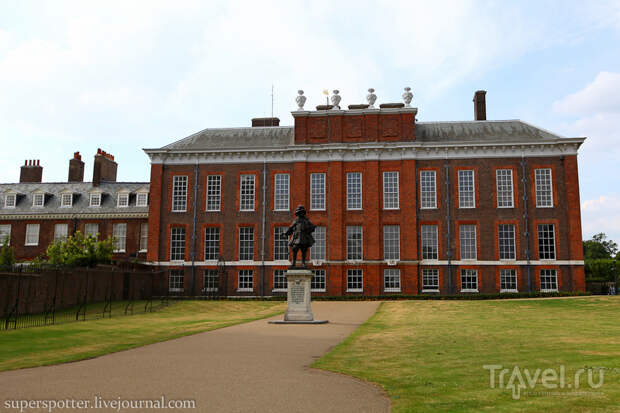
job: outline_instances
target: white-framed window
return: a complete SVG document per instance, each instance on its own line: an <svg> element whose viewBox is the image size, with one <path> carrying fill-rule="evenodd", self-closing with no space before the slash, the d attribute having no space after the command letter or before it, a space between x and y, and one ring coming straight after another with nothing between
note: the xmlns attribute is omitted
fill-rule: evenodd
<svg viewBox="0 0 620 413"><path fill-rule="evenodd" d="M290 174L275 174L274 179L274 210L281 211L288 211L290 208Z"/></svg>
<svg viewBox="0 0 620 413"><path fill-rule="evenodd" d="M498 227L499 260L516 260L515 230L515 224L499 224Z"/></svg>
<svg viewBox="0 0 620 413"><path fill-rule="evenodd" d="M185 261L186 228L184 227L172 227L170 234L170 261Z"/></svg>
<svg viewBox="0 0 620 413"><path fill-rule="evenodd" d="M146 252L148 247L148 223L141 223L140 228L140 237L139 248L139 252Z"/></svg>
<svg viewBox="0 0 620 413"><path fill-rule="evenodd" d="M62 193L60 198L61 202L61 207L72 207L73 195L72 193Z"/></svg>
<svg viewBox="0 0 620 413"><path fill-rule="evenodd" d="M347 292L363 292L363 273L362 269L347 269Z"/></svg>
<svg viewBox="0 0 620 413"><path fill-rule="evenodd" d="M517 287L517 274L516 269L500 269L500 292L518 292Z"/></svg>
<svg viewBox="0 0 620 413"><path fill-rule="evenodd" d="M5 197L5 202L4 204L5 208L15 208L16 204L16 194L7 194Z"/></svg>
<svg viewBox="0 0 620 413"><path fill-rule="evenodd" d="M279 269L274 269L273 274L273 291L278 291L282 292L283 291L287 291L287 280L285 274L285 270Z"/></svg>
<svg viewBox="0 0 620 413"><path fill-rule="evenodd" d="M100 207L101 205L101 193L91 193L89 199L89 206L92 207Z"/></svg>
<svg viewBox="0 0 620 413"><path fill-rule="evenodd" d="M169 270L169 276L168 283L170 292L184 292L184 270L176 269L172 269L174 270Z"/></svg>
<svg viewBox="0 0 620 413"><path fill-rule="evenodd" d="M401 292L401 280L400 282L401 274L400 269L384 269L384 292Z"/></svg>
<svg viewBox="0 0 620 413"><path fill-rule="evenodd" d="M514 208L513 183L513 173L512 169L497 169L496 172L496 183L497 205L498 208Z"/></svg>
<svg viewBox="0 0 620 413"><path fill-rule="evenodd" d="M64 223L64 224L60 223L62 224L55 224L54 229L54 242L63 242L67 240L68 236L68 224Z"/></svg>
<svg viewBox="0 0 620 413"><path fill-rule="evenodd" d="M204 249L205 247L204 257L205 261L214 260L218 260L220 255L220 227L205 227L205 240Z"/></svg>
<svg viewBox="0 0 620 413"><path fill-rule="evenodd" d="M322 292L326 291L326 270L322 269L315 269L317 270L312 270L313 274L311 281L311 291Z"/></svg>
<svg viewBox="0 0 620 413"><path fill-rule="evenodd" d="M461 269L461 292L478 292L478 271L474 269Z"/></svg>
<svg viewBox="0 0 620 413"><path fill-rule="evenodd" d="M255 175L252 174L240 175L240 211L254 211L255 195Z"/></svg>
<svg viewBox="0 0 620 413"><path fill-rule="evenodd" d="M219 288L219 274L217 270L213 269L204 270L203 277L203 292L217 292Z"/></svg>
<svg viewBox="0 0 620 413"><path fill-rule="evenodd" d="M173 176L172 197L172 212L186 212L187 210L188 179L188 176Z"/></svg>
<svg viewBox="0 0 620 413"><path fill-rule="evenodd" d="M33 195L33 207L43 207L44 205L45 195L42 193L36 193L34 194Z"/></svg>
<svg viewBox="0 0 620 413"><path fill-rule="evenodd" d="M384 260L400 260L400 225L383 225L384 251Z"/></svg>
<svg viewBox="0 0 620 413"><path fill-rule="evenodd" d="M541 292L557 292L558 290L557 270L553 269L540 269L540 286Z"/></svg>
<svg viewBox="0 0 620 413"><path fill-rule="evenodd" d="M310 249L310 260L326 260L326 228L323 226L316 226L313 235L315 241L314 245Z"/></svg>
<svg viewBox="0 0 620 413"><path fill-rule="evenodd" d="M421 225L421 238L422 260L438 260L438 229L437 225Z"/></svg>
<svg viewBox="0 0 620 413"><path fill-rule="evenodd" d="M238 275L238 292L253 292L253 282L254 270L239 270Z"/></svg>
<svg viewBox="0 0 620 413"><path fill-rule="evenodd" d="M458 181L459 203L459 208L475 208L475 193L474 174L474 170L458 170Z"/></svg>
<svg viewBox="0 0 620 413"><path fill-rule="evenodd" d="M0 246L6 245L5 244L5 240L8 246L9 244L10 246L11 230L11 225L9 224L2 224L4 225L0 225Z"/></svg>
<svg viewBox="0 0 620 413"><path fill-rule="evenodd" d="M139 207L144 207L148 206L148 192L138 192L136 195L136 206Z"/></svg>
<svg viewBox="0 0 620 413"><path fill-rule="evenodd" d="M552 170L549 168L545 168L543 169L535 169L535 173L536 205L539 208L549 208L553 207L553 199L552 176Z"/></svg>
<svg viewBox="0 0 620 413"><path fill-rule="evenodd" d="M383 172L383 209L389 210L390 209L399 209L399 172L395 171L390 172Z"/></svg>
<svg viewBox="0 0 620 413"><path fill-rule="evenodd" d="M325 177L325 173L311 173L310 176L310 210L326 210L326 194Z"/></svg>
<svg viewBox="0 0 620 413"><path fill-rule="evenodd" d="M437 208L436 178L436 171L424 170L420 172L420 199L421 209L428 209Z"/></svg>
<svg viewBox="0 0 620 413"><path fill-rule="evenodd" d="M239 227L239 261L252 261L254 257L254 227Z"/></svg>
<svg viewBox="0 0 620 413"><path fill-rule="evenodd" d="M346 226L347 246L347 260L363 260L363 239L362 226Z"/></svg>
<svg viewBox="0 0 620 413"><path fill-rule="evenodd" d="M28 246L34 246L38 245L39 241L40 224L27 224L26 227L26 232L25 245Z"/></svg>
<svg viewBox="0 0 620 413"><path fill-rule="evenodd" d="M439 269L422 269L422 292L439 292L440 288L439 287Z"/></svg>
<svg viewBox="0 0 620 413"><path fill-rule="evenodd" d="M127 223L117 223L113 225L113 236L114 240L113 251L115 253L121 253L126 251L126 245Z"/></svg>
<svg viewBox="0 0 620 413"><path fill-rule="evenodd" d="M221 175L209 175L207 177L206 210L212 212L220 211L221 207L221 195L222 179Z"/></svg>
<svg viewBox="0 0 620 413"><path fill-rule="evenodd" d="M91 236L95 238L98 238L99 230L99 225L96 223L86 223L84 229L85 235L87 236Z"/></svg>
<svg viewBox="0 0 620 413"><path fill-rule="evenodd" d="M286 237L282 237L283 234L285 234L288 228L286 227L281 227L275 226L274 229L273 259L276 260L289 260L289 255L288 240Z"/></svg>
<svg viewBox="0 0 620 413"><path fill-rule="evenodd" d="M117 207L121 207L121 208L130 206L129 205L129 193L118 193L117 196Z"/></svg>
<svg viewBox="0 0 620 413"><path fill-rule="evenodd" d="M347 210L362 210L362 172L350 172L346 174L347 182Z"/></svg>
<svg viewBox="0 0 620 413"><path fill-rule="evenodd" d="M477 259L476 227L476 225L459 225L460 247L460 259L465 260L473 260Z"/></svg>
<svg viewBox="0 0 620 413"><path fill-rule="evenodd" d="M554 224L540 224L537 226L538 234L538 242L539 260L556 260L555 241Z"/></svg>

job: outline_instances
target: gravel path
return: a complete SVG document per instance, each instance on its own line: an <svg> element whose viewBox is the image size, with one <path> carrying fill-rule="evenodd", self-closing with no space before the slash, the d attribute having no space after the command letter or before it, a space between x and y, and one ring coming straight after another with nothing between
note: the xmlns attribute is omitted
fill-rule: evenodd
<svg viewBox="0 0 620 413"><path fill-rule="evenodd" d="M6 400L26 399L43 400L89 400L92 406L97 396L105 400L132 400L159 399L163 396L168 400L193 399L197 408L181 411L214 412L389 412L389 401L378 387L347 376L310 369L309 365L350 334L376 311L378 302L315 302L312 307L316 319L328 319L331 323L322 325L274 325L261 320L103 356L94 359L60 365L19 370L0 373L0 412L20 411L5 408ZM157 410L137 408L120 411L152 412ZM52 410L74 412L87 410L74 408ZM118 410L101 408L91 410L103 412ZM47 411L42 409L28 409L24 412Z"/></svg>

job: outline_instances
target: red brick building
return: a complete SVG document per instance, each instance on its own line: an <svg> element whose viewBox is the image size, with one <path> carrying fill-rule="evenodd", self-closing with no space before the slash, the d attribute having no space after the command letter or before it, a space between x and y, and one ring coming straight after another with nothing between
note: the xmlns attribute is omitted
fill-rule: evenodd
<svg viewBox="0 0 620 413"><path fill-rule="evenodd" d="M99 150L94 159L93 182L83 182L84 172L84 164L78 151L69 162L68 182L42 182L43 168L38 161L26 161L21 170L19 183L0 184L0 245L8 238L18 260L30 260L42 254L53 241L65 239L79 230L84 234L97 235L101 240L115 236L114 259L121 260L133 257L144 259L146 255L148 227L149 182L116 182L117 166L113 156Z"/></svg>
<svg viewBox="0 0 620 413"><path fill-rule="evenodd" d="M577 152L584 138L565 138L519 120L486 121L485 92L475 93L475 120L462 122L416 122L417 109L401 104L385 104L376 109L367 105L351 105L348 111L319 106L316 111L294 110L294 126L280 126L277 118L253 119L253 127L204 130L162 148L145 150L151 161L148 251L147 262L168 269L170 291L186 294L225 289L226 295L272 295L286 292L284 270L289 266L287 242L278 236L291 223L296 205L305 205L310 219L317 227L311 253L314 295L448 294L544 291L581 291L585 289L580 216ZM222 283L222 267L229 282Z"/></svg>

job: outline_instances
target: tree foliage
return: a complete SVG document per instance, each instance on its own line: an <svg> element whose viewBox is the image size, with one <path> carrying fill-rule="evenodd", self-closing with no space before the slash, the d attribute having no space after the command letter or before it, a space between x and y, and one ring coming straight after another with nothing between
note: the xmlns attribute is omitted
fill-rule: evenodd
<svg viewBox="0 0 620 413"><path fill-rule="evenodd" d="M598 233L589 240L583 242L584 256L585 260L594 259L607 259L614 258L618 252L618 245L612 240L608 239L604 233Z"/></svg>
<svg viewBox="0 0 620 413"><path fill-rule="evenodd" d="M0 250L0 266L9 266L15 264L16 260L13 247L9 246L9 237L6 237Z"/></svg>
<svg viewBox="0 0 620 413"><path fill-rule="evenodd" d="M76 233L65 240L52 243L47 249L47 263L57 266L69 266L92 267L100 263L105 263L109 262L112 256L113 248L113 238L105 240L99 241L93 236L84 236L81 232L77 231Z"/></svg>

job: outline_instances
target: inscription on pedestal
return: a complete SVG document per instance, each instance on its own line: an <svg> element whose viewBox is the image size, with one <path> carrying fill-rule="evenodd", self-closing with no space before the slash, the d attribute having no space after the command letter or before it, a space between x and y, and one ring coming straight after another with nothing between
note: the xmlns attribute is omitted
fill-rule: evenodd
<svg viewBox="0 0 620 413"><path fill-rule="evenodd" d="M292 285L291 290L291 301L295 304L300 304L304 303L304 301L305 289L303 284L296 284L296 283Z"/></svg>

